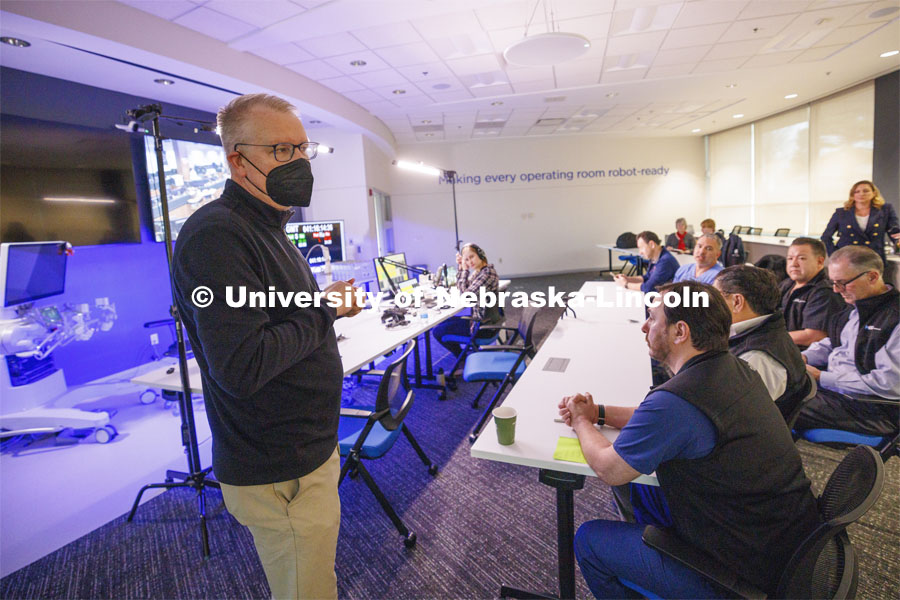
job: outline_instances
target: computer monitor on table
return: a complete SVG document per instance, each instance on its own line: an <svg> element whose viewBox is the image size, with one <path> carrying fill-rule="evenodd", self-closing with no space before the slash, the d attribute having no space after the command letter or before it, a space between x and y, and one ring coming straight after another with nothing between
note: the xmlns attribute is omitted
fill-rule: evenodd
<svg viewBox="0 0 900 600"><path fill-rule="evenodd" d="M67 258L67 242L59 241L42 242L0 243L0 307L5 308L34 301L64 293Z"/></svg>
<svg viewBox="0 0 900 600"><path fill-rule="evenodd" d="M395 288L399 288L399 284L410 279L409 272L406 268L390 263L400 263L403 265L407 265L405 254L401 252L384 256L385 262L381 262L378 258L373 259L379 290L386 293L393 293ZM393 280L394 286L389 282Z"/></svg>

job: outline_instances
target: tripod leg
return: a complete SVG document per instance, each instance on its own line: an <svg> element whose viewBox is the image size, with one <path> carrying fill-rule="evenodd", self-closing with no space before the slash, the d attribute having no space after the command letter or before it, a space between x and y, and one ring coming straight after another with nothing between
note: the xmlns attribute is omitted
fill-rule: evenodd
<svg viewBox="0 0 900 600"><path fill-rule="evenodd" d="M149 489L160 488L169 489L177 487L189 487L190 485L183 482L167 482L165 483L147 484L141 488L135 500L131 510L126 520L127 522L131 522L135 515L144 492Z"/></svg>
<svg viewBox="0 0 900 600"><path fill-rule="evenodd" d="M203 491L203 481L197 489L198 508L199 512L201 533L203 553L203 558L209 558L210 552L209 538L206 517L206 506L205 497Z"/></svg>

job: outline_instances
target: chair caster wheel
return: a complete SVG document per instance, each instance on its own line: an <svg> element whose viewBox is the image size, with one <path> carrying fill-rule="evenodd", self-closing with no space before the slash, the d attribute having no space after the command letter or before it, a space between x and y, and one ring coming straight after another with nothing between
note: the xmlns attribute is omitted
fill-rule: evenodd
<svg viewBox="0 0 900 600"><path fill-rule="evenodd" d="M357 469L353 469L348 472L348 476L352 479L356 479L359 475L359 471Z"/></svg>
<svg viewBox="0 0 900 600"><path fill-rule="evenodd" d="M113 425L107 425L95 430L94 435L95 440L97 443L104 444L109 443L119 434Z"/></svg>
<svg viewBox="0 0 900 600"><path fill-rule="evenodd" d="M447 387L452 391L456 391L458 386L456 381L453 377L448 377L446 381Z"/></svg>
<svg viewBox="0 0 900 600"><path fill-rule="evenodd" d="M438 466L435 464L431 464L428 469L428 473L433 476L436 476L438 472Z"/></svg>
<svg viewBox="0 0 900 600"><path fill-rule="evenodd" d="M446 401L447 399L447 394L446 390L442 390L439 392L438 399L441 401Z"/></svg>
<svg viewBox="0 0 900 600"><path fill-rule="evenodd" d="M468 439L469 439L469 443L472 444L478 439L478 434L473 433L472 435L471 433Z"/></svg>
<svg viewBox="0 0 900 600"><path fill-rule="evenodd" d="M404 542L405 547L411 549L415 547L416 543L416 535L414 532L410 531L408 535L404 539L403 544Z"/></svg>

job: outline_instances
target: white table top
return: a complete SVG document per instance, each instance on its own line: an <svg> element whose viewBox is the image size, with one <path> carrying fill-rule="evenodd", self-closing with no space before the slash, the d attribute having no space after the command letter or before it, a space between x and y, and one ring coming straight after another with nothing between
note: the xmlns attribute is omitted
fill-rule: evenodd
<svg viewBox="0 0 900 600"><path fill-rule="evenodd" d="M626 308L602 308L586 303L585 307L574 307L578 318L567 316L559 322L502 404L517 409L516 442L506 447L498 443L494 421L490 420L470 450L473 457L570 473L595 476L589 465L554 460L553 456L559 437L577 438L571 427L553 421L558 417L558 402L565 395L590 392L598 403L615 406L638 406L651 387L650 362L644 336L640 329L644 321L643 305ZM616 293L641 298L640 292L626 291L609 282L588 282L580 289L584 294L594 296L602 289L604 302L615 302ZM565 373L543 371L550 357L570 359ZM619 431L605 426L601 432L612 442L618 435ZM635 482L656 484L655 477L641 476Z"/></svg>
<svg viewBox="0 0 900 600"><path fill-rule="evenodd" d="M336 334L345 336L337 342L344 369L344 375L348 376L364 366L435 326L439 323L460 312L461 308L433 309L419 309L417 315L408 315L409 326L387 329L381 322L381 315L386 307L383 303L378 309L368 309L351 318L339 319L333 324ZM179 368L175 365L163 367L134 378L132 382L154 388L175 391L182 390ZM200 370L195 358L188 360L191 393L202 393ZM421 314L428 314L428 319L421 318Z"/></svg>
<svg viewBox="0 0 900 600"><path fill-rule="evenodd" d="M638 248L620 248L616 247L612 244L601 244L597 243L596 247L603 249L616 251L625 254L639 255L639 251ZM670 251L670 253L674 256L681 266L686 264L690 264L694 262L693 256L691 253L683 254Z"/></svg>

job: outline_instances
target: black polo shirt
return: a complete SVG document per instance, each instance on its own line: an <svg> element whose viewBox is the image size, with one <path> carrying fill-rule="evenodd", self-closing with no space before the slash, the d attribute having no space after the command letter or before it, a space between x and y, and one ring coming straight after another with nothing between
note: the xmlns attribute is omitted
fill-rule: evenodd
<svg viewBox="0 0 900 600"><path fill-rule="evenodd" d="M788 331L794 331L808 329L828 331L828 323L832 316L844 308L845 304L840 295L834 293L829 282L825 277L825 272L823 268L819 273L803 286L792 291L795 282L789 278L782 282L780 289L782 296L782 307Z"/></svg>

